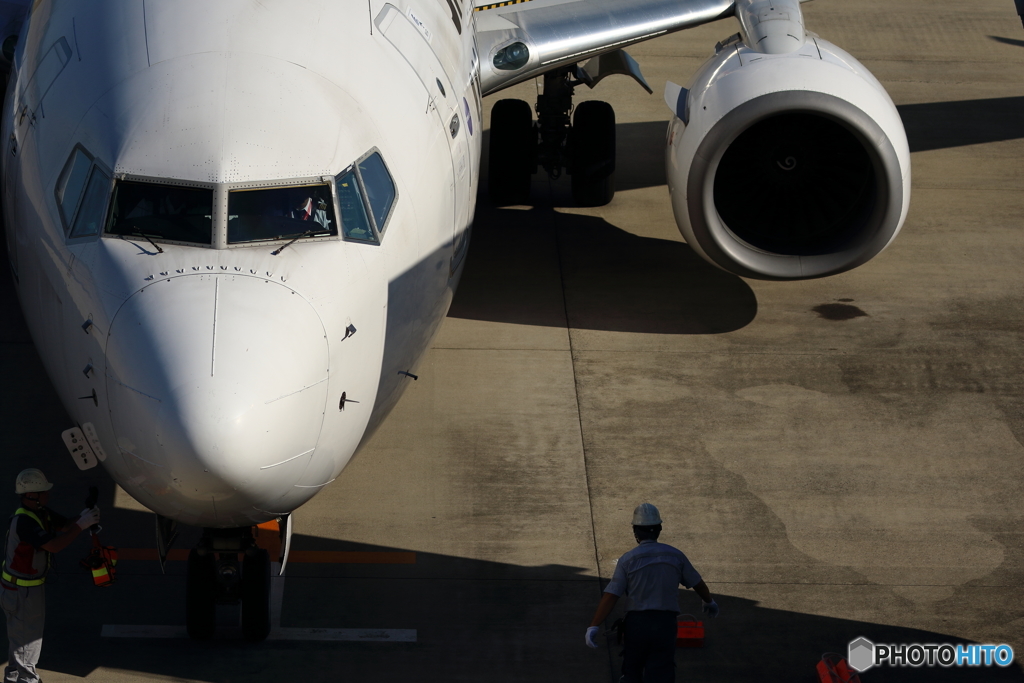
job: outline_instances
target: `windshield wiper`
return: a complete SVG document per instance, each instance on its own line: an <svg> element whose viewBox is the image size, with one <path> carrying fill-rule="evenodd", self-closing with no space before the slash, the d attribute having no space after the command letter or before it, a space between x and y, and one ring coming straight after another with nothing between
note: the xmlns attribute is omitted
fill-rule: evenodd
<svg viewBox="0 0 1024 683"><path fill-rule="evenodd" d="M320 231L310 229L298 234L293 235L291 240L278 249L270 253L273 255L278 255L286 248L300 239L307 236L315 234ZM289 236L279 236L283 239Z"/></svg>
<svg viewBox="0 0 1024 683"><path fill-rule="evenodd" d="M141 237L145 239L156 249L158 253L163 253L163 251L150 237L139 231L137 227L133 225L133 232L129 233L133 236L137 236Z"/></svg>

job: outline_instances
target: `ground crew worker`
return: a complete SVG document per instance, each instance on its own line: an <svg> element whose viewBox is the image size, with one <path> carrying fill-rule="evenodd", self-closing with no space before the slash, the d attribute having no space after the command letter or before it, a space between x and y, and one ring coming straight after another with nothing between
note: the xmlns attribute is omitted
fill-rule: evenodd
<svg viewBox="0 0 1024 683"><path fill-rule="evenodd" d="M663 526L660 514L654 505L644 502L634 510L632 524L638 546L623 555L618 561L611 581L606 588L586 635L586 644L592 648L598 648L596 640L600 625L611 612L620 596L627 595L627 613L625 619L624 658L620 683L672 683L675 679L675 658L678 606L678 584L693 589L703 600L702 612L714 617L718 615L719 608L701 577L683 553L674 547L656 542Z"/></svg>
<svg viewBox="0 0 1024 683"><path fill-rule="evenodd" d="M33 468L22 471L16 479L16 493L21 496L21 506L12 517L6 539L6 551L0 578L0 605L5 613L9 643L8 665L4 671L4 683L39 683L36 666L40 656L45 614L45 599L44 586L51 559L50 555L65 548L83 531L100 521L98 508L84 509L76 521L70 522L46 508L52 485L41 471Z"/></svg>

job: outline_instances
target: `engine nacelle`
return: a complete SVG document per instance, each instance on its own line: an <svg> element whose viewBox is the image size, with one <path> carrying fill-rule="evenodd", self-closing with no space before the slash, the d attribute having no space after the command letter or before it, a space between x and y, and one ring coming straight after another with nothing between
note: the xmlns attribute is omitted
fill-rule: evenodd
<svg viewBox="0 0 1024 683"><path fill-rule="evenodd" d="M893 102L878 81L852 56L823 39L804 35L798 0L766 2L739 0L736 11L744 31L716 48L716 54L698 70L688 90L669 84L665 97L677 115L669 127L666 167L676 221L687 243L707 260L725 270L746 277L781 280L813 278L839 273L861 265L879 253L896 237L906 217L910 196L910 152L903 125Z"/></svg>

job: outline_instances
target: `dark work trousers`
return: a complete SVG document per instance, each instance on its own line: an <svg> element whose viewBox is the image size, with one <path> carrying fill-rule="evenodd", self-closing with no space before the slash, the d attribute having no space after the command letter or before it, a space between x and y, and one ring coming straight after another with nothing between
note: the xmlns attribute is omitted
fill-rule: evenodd
<svg viewBox="0 0 1024 683"><path fill-rule="evenodd" d="M624 657L622 669L622 683L673 683L675 679L675 659L677 624L677 615L674 611L628 611L625 620L625 638Z"/></svg>

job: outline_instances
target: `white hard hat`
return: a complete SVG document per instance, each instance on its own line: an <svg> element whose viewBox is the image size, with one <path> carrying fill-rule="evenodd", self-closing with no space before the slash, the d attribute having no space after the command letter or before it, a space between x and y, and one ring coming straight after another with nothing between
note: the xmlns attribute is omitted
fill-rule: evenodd
<svg viewBox="0 0 1024 683"><path fill-rule="evenodd" d="M42 470L31 468L23 471L17 476L16 483L16 493L20 495L28 493L33 493L49 491L54 486L46 478Z"/></svg>
<svg viewBox="0 0 1024 683"><path fill-rule="evenodd" d="M635 508L632 521L632 526L654 526L662 523L659 511L653 504L647 503L642 503Z"/></svg>

